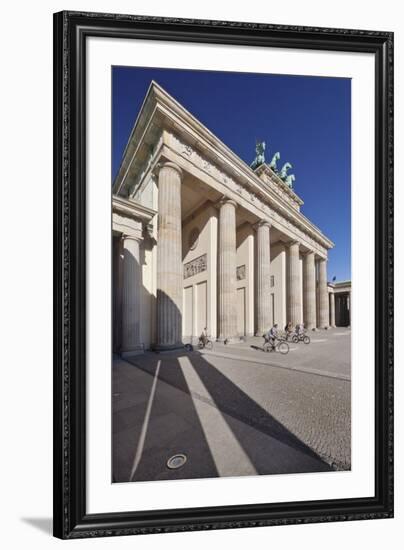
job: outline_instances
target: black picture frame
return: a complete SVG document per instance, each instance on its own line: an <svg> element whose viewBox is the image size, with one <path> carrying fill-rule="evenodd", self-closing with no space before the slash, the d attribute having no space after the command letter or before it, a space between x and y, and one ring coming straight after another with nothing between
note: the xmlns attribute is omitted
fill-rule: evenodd
<svg viewBox="0 0 404 550"><path fill-rule="evenodd" d="M65 539L119 535L246 527L393 517L393 33L372 31L307 27L125 15L72 12L64 11L54 15L54 536ZM85 137L86 133L85 79L86 69L86 39L91 36L151 40L212 43L267 47L374 53L376 61L375 84L375 333L375 497L367 498L244 505L240 502L230 506L92 514L86 513L86 159Z"/></svg>

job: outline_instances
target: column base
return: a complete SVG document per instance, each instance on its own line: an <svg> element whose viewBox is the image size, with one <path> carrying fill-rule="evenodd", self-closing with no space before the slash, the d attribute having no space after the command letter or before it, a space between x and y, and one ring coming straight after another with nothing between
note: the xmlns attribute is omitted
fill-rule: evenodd
<svg viewBox="0 0 404 550"><path fill-rule="evenodd" d="M122 358L125 358L134 356L139 355L144 353L144 348L143 344L140 344L134 347L129 350L121 351L120 354Z"/></svg>
<svg viewBox="0 0 404 550"><path fill-rule="evenodd" d="M222 337L217 338L216 341L225 344L235 344L240 343L242 342L241 337L239 337L235 336L235 337L222 338Z"/></svg>
<svg viewBox="0 0 404 550"><path fill-rule="evenodd" d="M152 350L158 352L169 351L173 351L177 350L184 349L184 345L183 342L178 342L174 344L153 344L152 346Z"/></svg>

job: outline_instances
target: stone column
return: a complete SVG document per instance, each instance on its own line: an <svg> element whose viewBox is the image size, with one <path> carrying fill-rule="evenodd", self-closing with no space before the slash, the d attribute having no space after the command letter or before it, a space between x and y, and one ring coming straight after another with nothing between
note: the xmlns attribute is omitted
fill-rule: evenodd
<svg viewBox="0 0 404 550"><path fill-rule="evenodd" d="M319 276L318 285L319 307L319 328L327 328L329 325L329 302L327 284L327 260L323 259L319 259Z"/></svg>
<svg viewBox="0 0 404 550"><path fill-rule="evenodd" d="M270 231L271 223L264 221L260 221L257 227L257 308L257 335L261 336L269 330L271 322L271 313L270 309L271 305L270 296Z"/></svg>
<svg viewBox="0 0 404 550"><path fill-rule="evenodd" d="M157 254L157 336L156 349L173 349L182 347L182 310L183 288L182 241L181 200L181 193L182 171L175 163L165 162L159 166L158 183L158 231Z"/></svg>
<svg viewBox="0 0 404 550"><path fill-rule="evenodd" d="M302 322L301 311L302 300L299 258L299 242L293 242L289 245L288 258L288 270L287 301L287 322L291 321L293 326Z"/></svg>
<svg viewBox="0 0 404 550"><path fill-rule="evenodd" d="M122 301L123 263L123 240L122 235L113 238L113 319L113 352L120 353L122 346Z"/></svg>
<svg viewBox="0 0 404 550"><path fill-rule="evenodd" d="M228 199L224 199L220 205L219 228L219 340L226 340L230 343L239 340L236 336L237 332L237 304L236 271L236 205L235 201Z"/></svg>
<svg viewBox="0 0 404 550"><path fill-rule="evenodd" d="M140 301L141 279L140 254L140 237L123 235L122 251L123 255L122 305L122 341L121 354L123 357L137 354L143 352L143 346L140 342L139 324L140 320Z"/></svg>
<svg viewBox="0 0 404 550"><path fill-rule="evenodd" d="M316 280L315 257L314 252L308 252L303 259L303 312L304 322L306 329L311 330L316 328Z"/></svg>
<svg viewBox="0 0 404 550"><path fill-rule="evenodd" d="M333 292L331 292L329 293L330 305L330 326L334 328L335 326L335 296Z"/></svg>

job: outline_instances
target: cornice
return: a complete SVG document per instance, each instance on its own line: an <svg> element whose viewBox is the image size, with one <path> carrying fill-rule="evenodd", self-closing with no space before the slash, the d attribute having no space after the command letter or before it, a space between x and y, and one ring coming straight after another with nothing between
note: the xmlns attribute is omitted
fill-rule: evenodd
<svg viewBox="0 0 404 550"><path fill-rule="evenodd" d="M113 212L133 218L138 219L144 222L149 223L157 213L156 211L139 203L139 202L119 196L113 194L112 203Z"/></svg>

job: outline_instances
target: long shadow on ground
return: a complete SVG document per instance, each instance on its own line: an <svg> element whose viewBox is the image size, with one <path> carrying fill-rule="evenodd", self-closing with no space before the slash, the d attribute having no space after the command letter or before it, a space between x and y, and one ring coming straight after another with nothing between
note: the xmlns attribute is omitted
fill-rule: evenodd
<svg viewBox="0 0 404 550"><path fill-rule="evenodd" d="M143 448L136 466L136 455L140 445L142 428L144 423L153 381L156 376L159 356L148 357L147 367L143 365L142 370L150 375L150 378L138 377L132 379L121 367L118 378L122 378L119 389L128 395L127 402L123 401L125 394L121 396L120 403L113 412L113 481L117 482L218 477L218 472L198 416L192 401L189 397L189 390L180 366L174 357L169 369L170 386L180 388L184 392L182 398L176 393L170 403L167 399L167 392L160 383L160 379L166 379L168 374L163 368L159 370L154 396L147 421ZM179 470L171 470L166 467L167 459L177 453L185 453L188 459L186 465ZM133 369L132 365L128 365L129 369Z"/></svg>
<svg viewBox="0 0 404 550"><path fill-rule="evenodd" d="M162 359L163 365L158 378L196 399L206 400L206 396L201 396L191 392L184 377L181 366L178 362L178 357L186 356L211 397L210 404L222 412L229 427L259 474L332 471L331 467L325 462L309 447L216 368L205 360L199 352L181 353L175 354L166 354L156 355L154 360L152 353L147 356L131 358L129 362L154 377L157 360ZM201 425L191 399L180 405L185 408L181 412L184 419L190 418L197 423L199 433L197 438L192 433L192 440L200 438L205 452L209 447ZM268 448L268 438L253 437L254 432L245 430L243 425L247 425L272 438L273 446ZM214 477L219 474L206 474L213 464L209 464L205 474L202 471L191 477ZM178 474L177 479L190 477L183 468ZM282 456L282 460L271 457L271 449ZM212 460L210 453L206 452L207 459ZM174 405L178 409L178 402ZM300 461L295 457L301 457Z"/></svg>

